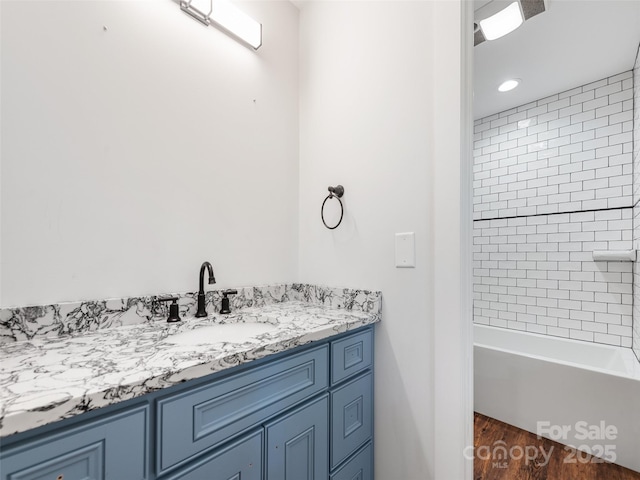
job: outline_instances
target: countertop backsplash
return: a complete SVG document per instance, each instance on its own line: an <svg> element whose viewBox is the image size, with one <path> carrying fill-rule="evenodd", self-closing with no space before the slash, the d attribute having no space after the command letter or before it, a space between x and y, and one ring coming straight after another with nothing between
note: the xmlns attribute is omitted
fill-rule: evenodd
<svg viewBox="0 0 640 480"><path fill-rule="evenodd" d="M168 304L158 302L159 298L170 296L179 296L180 314L181 318L195 316L197 306L197 292L182 293L88 301L68 302L58 304L9 308L0 308L0 344L93 331L115 327L141 324L166 320L168 313ZM232 311L246 307L257 307L289 301L302 301L334 308L369 313L381 313L381 292L346 288L338 288L294 283L288 284L237 288L239 294L229 296ZM206 307L208 312L213 313L219 311L222 298L222 290L206 291Z"/></svg>

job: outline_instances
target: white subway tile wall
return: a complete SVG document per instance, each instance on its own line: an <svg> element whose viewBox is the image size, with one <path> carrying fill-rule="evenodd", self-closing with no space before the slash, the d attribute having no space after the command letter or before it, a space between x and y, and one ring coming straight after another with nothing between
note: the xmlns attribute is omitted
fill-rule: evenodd
<svg viewBox="0 0 640 480"><path fill-rule="evenodd" d="M476 121L474 129L474 219L484 219L632 206L633 195L632 176L633 154L633 77L630 71Z"/></svg>
<svg viewBox="0 0 640 480"><path fill-rule="evenodd" d="M633 72L629 71L498 114L475 121L474 171L474 321L483 324L581 340L628 347L633 344L633 286L634 264L630 262L593 262L593 250L620 250L632 248L634 237L640 245L640 227L634 228L634 212L633 141Z"/></svg>
<svg viewBox="0 0 640 480"><path fill-rule="evenodd" d="M640 199L640 101L640 59L637 55L633 73L634 87L634 117L633 162L633 173L634 205L633 209L634 223L634 247L636 250L640 249L640 206L637 204ZM640 361L640 261L637 259L634 263L634 271L633 294L634 298L633 317L633 334L632 345L635 355Z"/></svg>
<svg viewBox="0 0 640 480"><path fill-rule="evenodd" d="M593 262L592 250L631 249L632 225L632 212L630 208L611 210L476 221L474 225L474 321L483 324L615 345L630 347L632 334L632 262Z"/></svg>

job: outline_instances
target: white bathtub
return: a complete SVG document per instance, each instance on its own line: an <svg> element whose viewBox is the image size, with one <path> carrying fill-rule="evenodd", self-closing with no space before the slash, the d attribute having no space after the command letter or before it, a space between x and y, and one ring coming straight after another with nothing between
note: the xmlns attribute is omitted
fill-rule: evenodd
<svg viewBox="0 0 640 480"><path fill-rule="evenodd" d="M616 463L640 472L640 365L630 349L528 333L474 324L474 362L475 408L478 412L523 429L580 449L607 459L614 453Z"/></svg>

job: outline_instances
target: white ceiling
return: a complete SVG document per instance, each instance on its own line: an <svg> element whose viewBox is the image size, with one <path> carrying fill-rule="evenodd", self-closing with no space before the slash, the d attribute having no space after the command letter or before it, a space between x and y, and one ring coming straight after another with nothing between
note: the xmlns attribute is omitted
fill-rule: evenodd
<svg viewBox="0 0 640 480"><path fill-rule="evenodd" d="M640 0L548 0L547 11L531 18L515 31L497 40L484 42L474 48L474 118L478 119L610 76L632 69L640 40ZM498 85L508 78L518 78L522 80L521 86L510 92L502 93L497 92ZM476 10L489 0L474 0Z"/></svg>

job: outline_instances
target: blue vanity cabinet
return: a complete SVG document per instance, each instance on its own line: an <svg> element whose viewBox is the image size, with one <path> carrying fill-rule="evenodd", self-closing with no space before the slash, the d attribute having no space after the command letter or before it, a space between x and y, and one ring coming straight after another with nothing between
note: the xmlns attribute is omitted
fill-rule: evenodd
<svg viewBox="0 0 640 480"><path fill-rule="evenodd" d="M373 480L373 326L355 330L231 369L155 392L111 406L0 440L0 480Z"/></svg>
<svg viewBox="0 0 640 480"><path fill-rule="evenodd" d="M149 411L148 406L136 407L83 425L65 429L43 436L24 445L8 449L0 454L0 472L2 480L141 480L148 479L149 437L148 439Z"/></svg>

